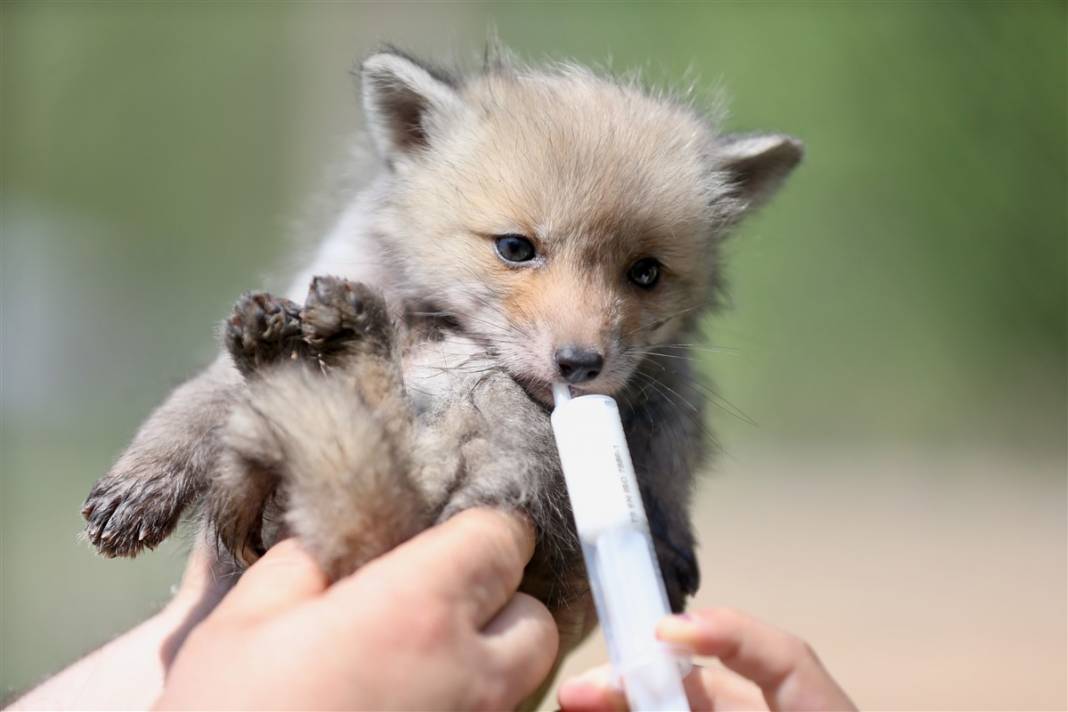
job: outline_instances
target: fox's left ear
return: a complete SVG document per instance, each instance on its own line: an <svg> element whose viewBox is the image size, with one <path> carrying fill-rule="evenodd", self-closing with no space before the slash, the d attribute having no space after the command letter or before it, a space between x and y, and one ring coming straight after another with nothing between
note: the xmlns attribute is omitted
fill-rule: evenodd
<svg viewBox="0 0 1068 712"><path fill-rule="evenodd" d="M427 147L431 141L436 128L461 102L456 90L456 81L444 72L420 63L398 50L391 49L369 56L360 67L363 102L369 130L380 153L387 164L393 165L398 159Z"/></svg>
<svg viewBox="0 0 1068 712"><path fill-rule="evenodd" d="M803 157L803 144L796 139L782 134L725 134L718 139L718 168L727 174L733 195L744 204L743 210L758 206L770 198Z"/></svg>

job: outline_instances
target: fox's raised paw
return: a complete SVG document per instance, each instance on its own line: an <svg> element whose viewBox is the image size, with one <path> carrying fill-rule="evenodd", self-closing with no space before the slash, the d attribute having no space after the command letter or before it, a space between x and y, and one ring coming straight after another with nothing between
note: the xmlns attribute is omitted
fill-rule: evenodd
<svg viewBox="0 0 1068 712"><path fill-rule="evenodd" d="M352 353L367 352L382 354L389 352L391 341L391 323L383 298L376 292L362 283L356 283L336 277L313 277L304 308L301 313L304 341L328 360L334 354L345 352Z"/></svg>
<svg viewBox="0 0 1068 712"><path fill-rule="evenodd" d="M286 358L301 356L305 349L301 328L300 307L292 301L278 298L266 293L245 293L238 301L224 327L224 342L237 368L247 377L251 375L259 368Z"/></svg>
<svg viewBox="0 0 1068 712"><path fill-rule="evenodd" d="M81 512L86 521L85 535L101 554L110 557L133 557L145 548L153 549L171 533L180 519L186 499L174 491L174 483L164 478L133 478L108 474L95 484L86 499Z"/></svg>

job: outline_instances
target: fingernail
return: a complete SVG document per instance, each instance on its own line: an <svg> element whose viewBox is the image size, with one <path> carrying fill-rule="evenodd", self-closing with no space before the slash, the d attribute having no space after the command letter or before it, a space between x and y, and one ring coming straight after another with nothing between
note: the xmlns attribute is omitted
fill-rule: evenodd
<svg viewBox="0 0 1068 712"><path fill-rule="evenodd" d="M605 665L587 671L569 680L565 685L586 686L591 686L602 688L620 689L619 681L609 666Z"/></svg>
<svg viewBox="0 0 1068 712"><path fill-rule="evenodd" d="M656 629L656 635L660 640L687 645L698 633L702 623L689 614L684 613L666 617L659 622Z"/></svg>
<svg viewBox="0 0 1068 712"><path fill-rule="evenodd" d="M591 675L587 673L562 683L558 692L558 700L564 708L591 709L607 709L613 712L627 712L626 699L619 684L596 678L601 676Z"/></svg>
<svg viewBox="0 0 1068 712"><path fill-rule="evenodd" d="M564 694L573 693L577 691L596 686L593 682L585 680L581 678L575 678L564 681L560 686L558 694Z"/></svg>

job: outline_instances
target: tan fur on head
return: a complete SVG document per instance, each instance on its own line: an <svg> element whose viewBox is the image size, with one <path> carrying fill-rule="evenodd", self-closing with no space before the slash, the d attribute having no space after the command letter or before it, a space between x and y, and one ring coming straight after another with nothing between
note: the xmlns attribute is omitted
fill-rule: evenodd
<svg viewBox="0 0 1068 712"><path fill-rule="evenodd" d="M567 64L537 70L497 61L484 73L460 79L420 67L404 56L388 53L371 57L364 65L365 101L379 147L393 171L392 198L377 225L384 244L408 266L413 281L433 289L445 308L456 313L471 333L480 334L514 376L544 395L546 385L557 377L553 354L564 345L591 348L604 356L605 368L584 390L613 393L624 387L646 348L674 340L716 296L719 240L748 207L761 201L800 160L800 143L783 136L723 137L707 118L683 102ZM521 234L536 245L538 258L521 266L506 264L494 253L494 237ZM661 279L654 289L642 290L627 280L627 270L638 260L652 257L661 263Z"/></svg>

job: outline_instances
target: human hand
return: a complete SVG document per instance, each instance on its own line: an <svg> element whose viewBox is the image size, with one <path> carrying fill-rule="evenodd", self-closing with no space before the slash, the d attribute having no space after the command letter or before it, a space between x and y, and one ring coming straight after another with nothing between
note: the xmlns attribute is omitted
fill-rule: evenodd
<svg viewBox="0 0 1068 712"><path fill-rule="evenodd" d="M535 544L529 526L512 516L494 510L471 510L423 533L330 587L322 571L294 540L282 541L249 569L213 613L190 634L170 670L157 709L232 708L373 709L503 709L513 707L536 688L553 666L558 644L556 627L547 609L531 597L515 592Z"/></svg>
<svg viewBox="0 0 1068 712"><path fill-rule="evenodd" d="M718 608L664 619L657 627L657 638L702 656L715 656L726 668L697 667L683 680L688 698L695 712L732 709L769 710L812 710L835 711L856 709L846 694L825 669L813 650L799 638L731 609ZM623 692L613 684L609 668L603 666L569 681L560 688L558 699L563 712L595 712L622 711L628 708Z"/></svg>

